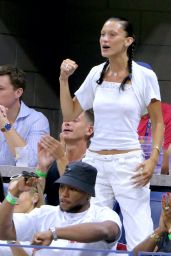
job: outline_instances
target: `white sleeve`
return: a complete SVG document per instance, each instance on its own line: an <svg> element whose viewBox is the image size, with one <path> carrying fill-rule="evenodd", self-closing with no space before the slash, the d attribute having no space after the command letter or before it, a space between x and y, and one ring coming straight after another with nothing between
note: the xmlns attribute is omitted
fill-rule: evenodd
<svg viewBox="0 0 171 256"><path fill-rule="evenodd" d="M148 106L153 98L154 99L161 101L160 90L158 80L154 72L151 71L151 74L147 76L146 76L145 80L146 78L145 84L146 86L144 88L144 98L146 106Z"/></svg>
<svg viewBox="0 0 171 256"><path fill-rule="evenodd" d="M98 220L101 221L105 221L109 220L114 222L119 226L120 230L122 225L121 223L119 215L113 210L107 207L102 207L99 212L98 216Z"/></svg>
<svg viewBox="0 0 171 256"><path fill-rule="evenodd" d="M37 216L39 216L39 212L40 208L35 208L35 209L31 211L31 212L27 214L21 213L14 213L13 216L13 220L15 227L17 240L22 241L31 241L33 237L34 234L38 231L36 228L38 221Z"/></svg>
<svg viewBox="0 0 171 256"><path fill-rule="evenodd" d="M117 239L117 242L120 238L122 233L122 225L119 215L113 210L107 207L102 207L98 212L98 216L97 221L103 222L104 221L111 221L115 222L118 226L120 230L120 233Z"/></svg>
<svg viewBox="0 0 171 256"><path fill-rule="evenodd" d="M84 81L80 87L75 93L75 95L79 102L83 110L87 110L93 108L93 103L95 95L95 92L96 88L98 85L96 81L97 81L100 75L100 70L102 69L98 66L95 67L91 69L91 70Z"/></svg>

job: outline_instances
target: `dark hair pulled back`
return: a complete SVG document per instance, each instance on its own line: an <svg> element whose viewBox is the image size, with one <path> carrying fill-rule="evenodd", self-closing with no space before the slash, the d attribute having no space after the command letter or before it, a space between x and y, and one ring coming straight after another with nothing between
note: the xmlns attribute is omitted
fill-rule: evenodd
<svg viewBox="0 0 171 256"><path fill-rule="evenodd" d="M125 84L129 81L131 80L132 76L132 62L135 45L135 41L136 40L134 40L132 44L128 47L127 51L128 59L128 67L129 75L122 80L120 87L123 91L124 90ZM113 17L111 18L110 18L106 21L118 21L122 26L128 37L133 37L135 39L134 32L133 31L133 27L131 23L127 20L123 18L117 18ZM99 78L97 81L97 84L102 84L104 77L106 71L109 65L109 60L107 59L104 65Z"/></svg>

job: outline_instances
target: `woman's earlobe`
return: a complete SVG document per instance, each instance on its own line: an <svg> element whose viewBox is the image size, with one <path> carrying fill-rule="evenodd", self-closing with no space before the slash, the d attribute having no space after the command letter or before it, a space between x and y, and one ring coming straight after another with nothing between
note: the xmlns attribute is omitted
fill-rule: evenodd
<svg viewBox="0 0 171 256"><path fill-rule="evenodd" d="M127 37L126 40L125 46L128 47L134 42L134 38L130 37Z"/></svg>

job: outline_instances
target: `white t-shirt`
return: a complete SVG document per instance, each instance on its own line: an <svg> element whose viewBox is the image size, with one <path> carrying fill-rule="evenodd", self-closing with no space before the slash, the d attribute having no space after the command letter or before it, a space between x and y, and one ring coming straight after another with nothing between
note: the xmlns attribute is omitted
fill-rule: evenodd
<svg viewBox="0 0 171 256"><path fill-rule="evenodd" d="M153 98L160 100L160 93L157 79L153 71L140 66L133 62L133 73L132 84L127 84L124 91L120 89L120 83L109 82L105 81L99 86L96 81L99 79L103 64L96 66L92 69L79 89L75 93L76 96L83 110L93 108L95 117L94 128L94 135L91 139L90 149L95 151L109 149L127 150L130 149L141 148L140 144L138 140L137 128L142 114Z"/></svg>
<svg viewBox="0 0 171 256"><path fill-rule="evenodd" d="M112 221L118 224L121 231L121 224L120 219L117 213L107 207L102 207L91 204L90 208L87 211L79 213L69 213L61 211L59 206L52 206L46 205L39 208L35 209L28 214L24 214L16 213L13 218L16 230L17 240L22 241L31 241L33 236L36 232L47 231L51 227L63 227L76 224L85 223L91 223L102 222L108 220ZM89 249L87 248L96 249L113 249L113 247L116 242L110 243L105 242L107 241L101 241L93 243L80 243L73 241L58 239L59 240L51 242L51 246L69 248L82 248ZM83 251L60 250L56 249L42 249L37 251L35 255L38 256L55 256L59 255L70 256L88 256L87 252ZM96 255L104 255L104 253L97 252Z"/></svg>
<svg viewBox="0 0 171 256"><path fill-rule="evenodd" d="M7 242L5 241L0 240L0 256L13 256L13 255L12 251L9 246L1 246L1 244L7 244ZM22 249L30 256L32 256L32 252L33 252L32 248L26 248L26 247ZM23 245L28 245L31 243L27 241L28 242L23 242L19 244Z"/></svg>

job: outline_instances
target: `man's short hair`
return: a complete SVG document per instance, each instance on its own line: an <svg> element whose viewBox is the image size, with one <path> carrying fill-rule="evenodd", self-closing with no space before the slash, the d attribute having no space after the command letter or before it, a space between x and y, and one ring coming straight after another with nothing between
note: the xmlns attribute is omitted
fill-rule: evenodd
<svg viewBox="0 0 171 256"><path fill-rule="evenodd" d="M90 109L85 111L85 115L87 122L91 124L93 127L94 123L94 114L93 109Z"/></svg>
<svg viewBox="0 0 171 256"><path fill-rule="evenodd" d="M25 72L20 69L13 66L14 65L7 64L5 65L1 65L0 68L0 76L7 75L9 76L11 83L14 88L15 89L22 88L24 92L26 84L25 73Z"/></svg>
<svg viewBox="0 0 171 256"><path fill-rule="evenodd" d="M87 123L88 123L92 126L94 126L94 113L93 109L88 109L90 110L87 110L84 112ZM87 148L90 144L90 140L94 133L94 132L89 136L87 136Z"/></svg>

